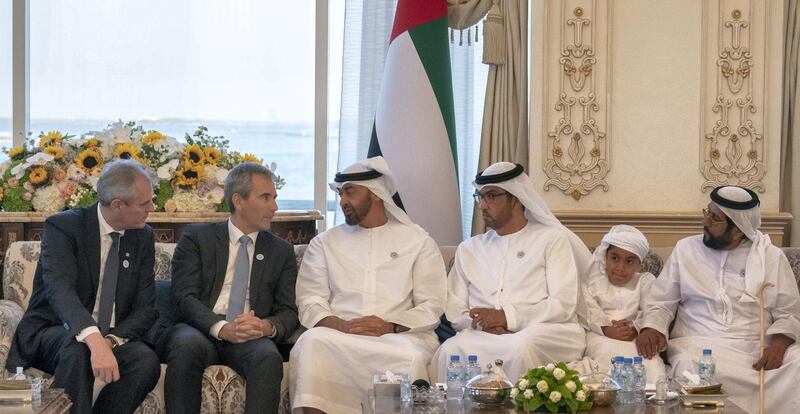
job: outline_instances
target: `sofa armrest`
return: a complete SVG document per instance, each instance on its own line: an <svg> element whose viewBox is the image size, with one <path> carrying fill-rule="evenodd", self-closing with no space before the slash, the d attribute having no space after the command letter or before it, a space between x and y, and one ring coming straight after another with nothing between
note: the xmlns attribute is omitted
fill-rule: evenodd
<svg viewBox="0 0 800 414"><path fill-rule="evenodd" d="M0 368L4 368L6 363L14 333L25 311L15 302L8 300L0 300Z"/></svg>

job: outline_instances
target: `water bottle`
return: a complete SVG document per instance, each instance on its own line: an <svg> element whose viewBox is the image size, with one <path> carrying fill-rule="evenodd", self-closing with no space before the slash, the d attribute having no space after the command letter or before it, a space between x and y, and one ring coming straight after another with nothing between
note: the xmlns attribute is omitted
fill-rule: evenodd
<svg viewBox="0 0 800 414"><path fill-rule="evenodd" d="M619 403L625 405L633 404L634 400L635 375L633 369L632 362L633 362L631 358L624 358L624 364L620 375L621 379L621 385L622 389L618 399Z"/></svg>
<svg viewBox="0 0 800 414"><path fill-rule="evenodd" d="M633 369L634 367L635 389L634 402L637 404L642 404L645 402L646 384L646 371L643 365L643 360L641 356L634 357L634 362Z"/></svg>
<svg viewBox="0 0 800 414"><path fill-rule="evenodd" d="M451 355L447 370L447 377L446 381L447 387L447 398L460 400L463 396L463 390L462 386L464 385L463 381L465 369L463 365L461 364L459 355Z"/></svg>
<svg viewBox="0 0 800 414"><path fill-rule="evenodd" d="M624 364L624 356L616 356L613 360L611 367L610 377L622 388L621 376L622 368Z"/></svg>
<svg viewBox="0 0 800 414"><path fill-rule="evenodd" d="M15 380L26 380L27 378L23 371L23 367L16 367L16 372L13 378Z"/></svg>
<svg viewBox="0 0 800 414"><path fill-rule="evenodd" d="M482 370L479 364L478 360L477 355L468 355L468 362L465 370L465 374L464 383L468 382L470 380L476 376L481 375Z"/></svg>
<svg viewBox="0 0 800 414"><path fill-rule="evenodd" d="M705 380L709 383L714 383L715 363L713 358L711 349L703 349L703 353L699 361L698 366L698 373L702 380Z"/></svg>

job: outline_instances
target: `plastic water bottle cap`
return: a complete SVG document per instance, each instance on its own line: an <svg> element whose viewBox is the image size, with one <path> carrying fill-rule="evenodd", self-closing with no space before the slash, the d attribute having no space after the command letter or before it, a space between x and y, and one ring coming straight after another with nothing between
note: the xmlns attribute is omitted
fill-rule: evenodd
<svg viewBox="0 0 800 414"><path fill-rule="evenodd" d="M615 358L615 362L624 362L624 357L622 356L616 356Z"/></svg>
<svg viewBox="0 0 800 414"><path fill-rule="evenodd" d="M712 350L710 349L703 349L703 355L712 355Z"/></svg>
<svg viewBox="0 0 800 414"><path fill-rule="evenodd" d="M624 364L632 364L632 362L633 362L631 358L624 358Z"/></svg>
<svg viewBox="0 0 800 414"><path fill-rule="evenodd" d="M469 355L468 357L468 361L473 362L477 362L477 355Z"/></svg>
<svg viewBox="0 0 800 414"><path fill-rule="evenodd" d="M452 361L460 361L460 356L458 355L451 355L450 359L452 363Z"/></svg>
<svg viewBox="0 0 800 414"><path fill-rule="evenodd" d="M638 363L642 363L643 361L642 357L640 356L636 356L633 358L634 362Z"/></svg>

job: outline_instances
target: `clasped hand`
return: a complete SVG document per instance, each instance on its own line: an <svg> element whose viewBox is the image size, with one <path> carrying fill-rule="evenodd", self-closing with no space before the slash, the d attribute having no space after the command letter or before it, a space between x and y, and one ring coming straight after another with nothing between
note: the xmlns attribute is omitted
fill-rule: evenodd
<svg viewBox="0 0 800 414"><path fill-rule="evenodd" d="M607 337L623 341L631 341L638 336L638 332L631 321L627 320L612 320L612 325L608 326L602 326L603 334Z"/></svg>
<svg viewBox="0 0 800 414"><path fill-rule="evenodd" d="M220 339L233 343L242 343L257 339L269 335L272 331L272 323L268 320L256 317L252 310L247 313L244 313L237 316L234 321L226 324L221 328L218 335Z"/></svg>
<svg viewBox="0 0 800 414"><path fill-rule="evenodd" d="M472 320L471 325L472 329L476 329L499 335L509 333L507 323L505 312L501 309L481 308L472 308L469 312L470 317Z"/></svg>

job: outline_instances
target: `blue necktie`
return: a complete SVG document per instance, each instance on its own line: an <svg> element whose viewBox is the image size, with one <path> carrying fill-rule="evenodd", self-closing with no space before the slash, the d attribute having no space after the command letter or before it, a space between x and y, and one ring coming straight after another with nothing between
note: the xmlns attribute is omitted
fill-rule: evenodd
<svg viewBox="0 0 800 414"><path fill-rule="evenodd" d="M248 278L250 271L250 260L247 249L250 238L246 235L242 235L239 240L240 245L234 263L234 273L233 282L229 294L229 298L228 307L225 319L229 322L233 322L237 316L243 313L244 309L247 286Z"/></svg>
<svg viewBox="0 0 800 414"><path fill-rule="evenodd" d="M108 333L110 326L116 291L119 268L119 242L120 234L113 231L110 235L112 239L112 244L107 255L104 269L99 307L98 321L98 326L103 336Z"/></svg>

